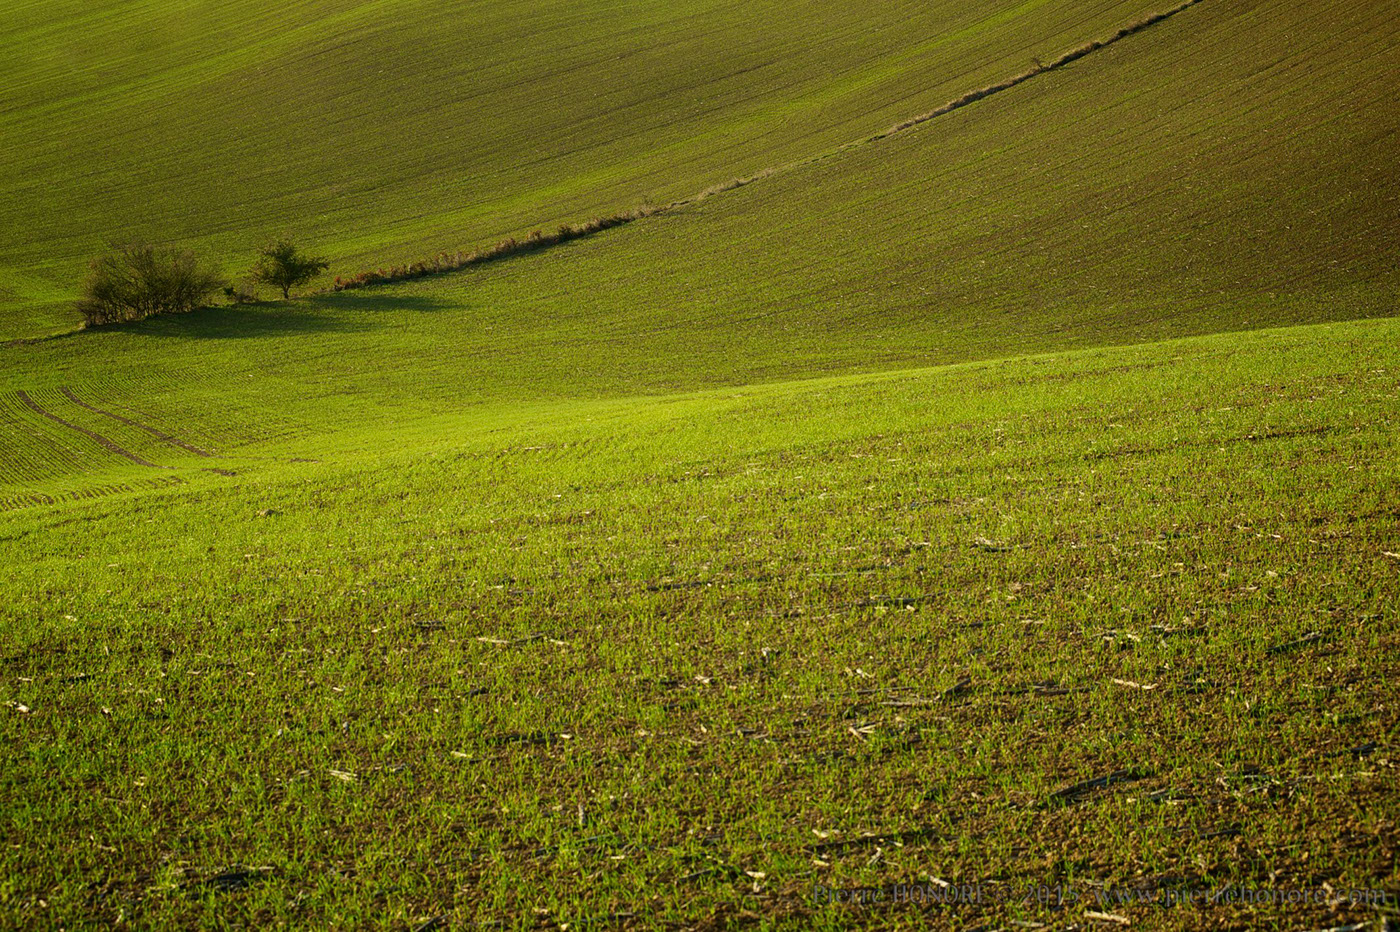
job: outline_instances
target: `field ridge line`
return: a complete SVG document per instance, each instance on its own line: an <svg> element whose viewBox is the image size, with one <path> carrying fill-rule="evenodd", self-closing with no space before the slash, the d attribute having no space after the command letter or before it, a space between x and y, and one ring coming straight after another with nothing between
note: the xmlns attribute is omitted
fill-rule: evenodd
<svg viewBox="0 0 1400 932"><path fill-rule="evenodd" d="M82 400L70 389L66 387L61 387L60 392L71 401L84 408L141 430L164 442L172 444L201 457L211 458L217 455L195 446L156 428L136 421L115 413L98 408Z"/></svg>
<svg viewBox="0 0 1400 932"><path fill-rule="evenodd" d="M17 390L16 394L20 401L35 412L65 427L89 437L108 450L143 466L160 469L164 468L148 461L129 451L107 438L95 432L66 420L46 410L36 402L24 390Z"/></svg>
<svg viewBox="0 0 1400 932"><path fill-rule="evenodd" d="M657 214L679 209L771 176L801 169L825 159L880 142L893 136L1011 89L1042 75L1059 70L1100 50L1161 23L1205 0L1184 0L1175 7L1149 15L1120 28L1107 38L1091 40L1063 53L1054 59L996 83L966 93L934 109L905 120L871 136L836 146L832 149L778 166L772 166L750 175L719 184L697 194L674 201L656 209Z"/></svg>
<svg viewBox="0 0 1400 932"><path fill-rule="evenodd" d="M1107 38L1090 40L1044 63L996 83L966 93L936 108L898 123L881 132L824 151L716 184L697 193L657 206L646 206L624 210L597 218L581 227L567 224L556 234L535 234L529 239L520 242L511 238L470 254L458 252L453 261L443 264L443 258L453 255L448 253L397 268L389 274L360 273L343 286L338 278L337 285L316 293L326 293L392 283L460 271L475 265L549 248L649 217L668 214L772 176L801 169L825 159L873 144L1016 87L1039 76L1056 71L1129 37L1150 29L1205 0L1183 0L1178 6L1151 14L1120 28Z"/></svg>
<svg viewBox="0 0 1400 932"><path fill-rule="evenodd" d="M1185 0L1174 8L1149 15L1120 29L1106 39L1093 40L1062 54L1048 63L1042 63L1027 71L999 82L968 93L926 113L913 117L859 142L848 144L836 151L876 142L1015 87L1038 76L1058 70L1089 55L1158 24L1204 1L1200 0Z"/></svg>

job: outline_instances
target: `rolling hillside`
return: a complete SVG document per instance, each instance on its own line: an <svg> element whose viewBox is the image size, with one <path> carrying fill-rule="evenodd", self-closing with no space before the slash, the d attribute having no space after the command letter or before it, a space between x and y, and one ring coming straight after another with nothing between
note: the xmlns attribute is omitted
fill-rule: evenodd
<svg viewBox="0 0 1400 932"><path fill-rule="evenodd" d="M0 248L0 340L72 327L70 303L89 257L111 240L139 236L198 244L237 268L247 268L254 248L269 236L292 230L347 263L386 264L652 200L662 201L859 137L1131 20L1152 7L1146 0L1084 0L1069 4L1005 0L979 5L901 0L868 5L706 1L663 4L598 0L570 3L309 0L289 6L250 0L214 4L105 0L94 3L11 3L0 36L0 187L0 228L10 233Z"/></svg>
<svg viewBox="0 0 1400 932"><path fill-rule="evenodd" d="M1057 71L909 130L795 166L735 190L565 246L461 273L292 304L209 311L0 350L6 423L36 435L31 444L66 443L72 433L18 401L13 392L46 393L66 420L124 428L61 395L73 391L98 408L130 404L171 435L224 433L223 452L270 431L327 435L345 425L391 424L462 407L664 392L856 370L922 365L1221 331L1394 314L1396 308L1397 154L1400 114L1372 90L1400 65L1397 15L1383 7L1337 3L1309 7L1204 3ZM55 465L43 492L61 491L76 462L43 452ZM1292 37L1324 20L1329 30L1301 49ZM100 469L74 481L80 488L107 482ZM18 494L35 480L0 476ZM130 458L107 454L107 465L130 471Z"/></svg>
<svg viewBox="0 0 1400 932"><path fill-rule="evenodd" d="M1400 899L1396 679L1400 674L1400 404L1400 115L1389 91L1400 68L1400 10L1341 0L1200 0L1145 28L1121 31L1166 8L1134 3L643 4L175 3L14 4L0 30L0 174L17 194L1 206L0 314L0 381L0 890L0 924L13 927L728 928L1380 929ZM634 205L647 197L659 212L568 244L398 284L65 333L72 278L100 240L152 225L235 260L263 235L291 227L337 257L339 274ZM898 883L967 893L959 902L832 904L819 890L889 891ZM1241 889L1285 897L1259 904L1205 895Z"/></svg>
<svg viewBox="0 0 1400 932"><path fill-rule="evenodd" d="M1064 927L1097 911L1152 929L1326 928L1366 921L1398 886L1395 762L1397 412L1400 327L1394 319L1282 329L861 377L841 377L655 398L531 405L342 431L314 463L286 463L307 441L263 443L282 464L235 459L236 478L203 473L172 489L1 514L0 711L4 835L0 913L22 928L122 921L148 928L276 924L419 928L426 923L715 928L768 919L780 927L907 928L1015 920ZM813 884L848 889L934 881L980 890L960 906L835 907L814 899ZM1319 889L1344 890L1340 904L1161 906L1167 891ZM112 431L163 466L195 462L193 455Z"/></svg>

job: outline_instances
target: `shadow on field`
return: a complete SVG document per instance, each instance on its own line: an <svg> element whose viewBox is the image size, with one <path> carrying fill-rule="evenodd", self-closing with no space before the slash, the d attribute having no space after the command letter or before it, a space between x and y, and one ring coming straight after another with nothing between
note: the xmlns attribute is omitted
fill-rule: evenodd
<svg viewBox="0 0 1400 932"><path fill-rule="evenodd" d="M445 301L437 298L419 295L399 295L377 294L372 290L355 293L345 292L317 295L304 299L302 304L325 310L350 310L371 312L414 311L426 312L443 310L454 307L462 307L462 303Z"/></svg>
<svg viewBox="0 0 1400 932"><path fill-rule="evenodd" d="M201 309L187 314L152 317L130 326L148 335L192 339L243 339L273 337L296 334L366 332L381 326L375 317L382 312L442 310L455 305L434 298L411 296L375 296L371 301L357 296L323 295L287 304L277 303Z"/></svg>

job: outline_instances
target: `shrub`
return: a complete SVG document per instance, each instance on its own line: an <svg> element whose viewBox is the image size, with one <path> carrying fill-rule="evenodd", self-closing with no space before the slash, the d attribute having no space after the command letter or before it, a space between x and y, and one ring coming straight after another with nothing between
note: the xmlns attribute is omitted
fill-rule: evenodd
<svg viewBox="0 0 1400 932"><path fill-rule="evenodd" d="M280 289L284 299L290 298L290 289L305 284L325 270L330 265L327 259L302 254L297 246L288 239L284 238L266 246L260 252L260 256L250 272L254 282L272 285Z"/></svg>
<svg viewBox="0 0 1400 932"><path fill-rule="evenodd" d="M338 292L413 277L456 270L560 244L663 212L685 202L676 202L665 207L645 206L572 224L562 224L553 232L534 230L523 241L509 237L487 247L470 252L442 253L430 260L384 270L361 272L351 278L337 277L331 289ZM716 188L712 193L741 186L772 173L763 172L745 179L738 179Z"/></svg>
<svg viewBox="0 0 1400 932"><path fill-rule="evenodd" d="M185 312L206 304L227 284L216 267L204 265L190 250L155 246L145 242L114 247L111 253L93 260L78 306L86 325L93 326L141 319L153 314Z"/></svg>

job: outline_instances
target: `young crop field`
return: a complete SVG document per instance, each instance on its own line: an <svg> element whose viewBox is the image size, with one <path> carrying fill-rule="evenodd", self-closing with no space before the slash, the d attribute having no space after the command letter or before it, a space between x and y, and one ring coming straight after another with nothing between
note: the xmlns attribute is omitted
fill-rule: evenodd
<svg viewBox="0 0 1400 932"><path fill-rule="evenodd" d="M1400 922L1400 706L1400 175L1400 9L1341 0L799 3L422 3L415 0L20 2L0 23L0 476L0 928L724 929L1385 930ZM198 248L230 271L247 268L260 244L288 232L333 267L299 296L78 329L75 304L86 259L131 236ZM585 234L529 241L457 270L336 291L332 279L622 213Z"/></svg>
<svg viewBox="0 0 1400 932"><path fill-rule="evenodd" d="M559 404L506 424L486 414L445 417L407 429L392 449L343 451L334 462L270 466L247 482L196 481L169 490L20 512L0 518L0 548L7 568L3 795L7 802L4 909L21 923L124 920L134 925L368 925L505 920L506 925L768 920L831 926L1083 921L1086 911L1119 915L1153 928L1324 927L1374 915L1372 906L1166 907L1131 900L1178 888L1395 889L1394 707L1399 327L1382 321L1203 338L1139 347L653 398ZM934 881L977 885L981 901L953 906L822 906L812 891ZM1079 901L1025 902L1035 890L1063 888Z"/></svg>
<svg viewBox="0 0 1400 932"><path fill-rule="evenodd" d="M864 136L1151 13L1151 0L996 0L974 6L942 0L865 5L800 2L483 2L305 0L291 5L248 0L195 5L164 0L43 3L10 1L0 31L0 186L0 228L26 233L0 242L0 340L71 328L71 302L85 262L110 239L141 237L196 243L245 266L262 240L290 230L318 240L338 259L334 274L471 246L503 235L677 197Z"/></svg>

